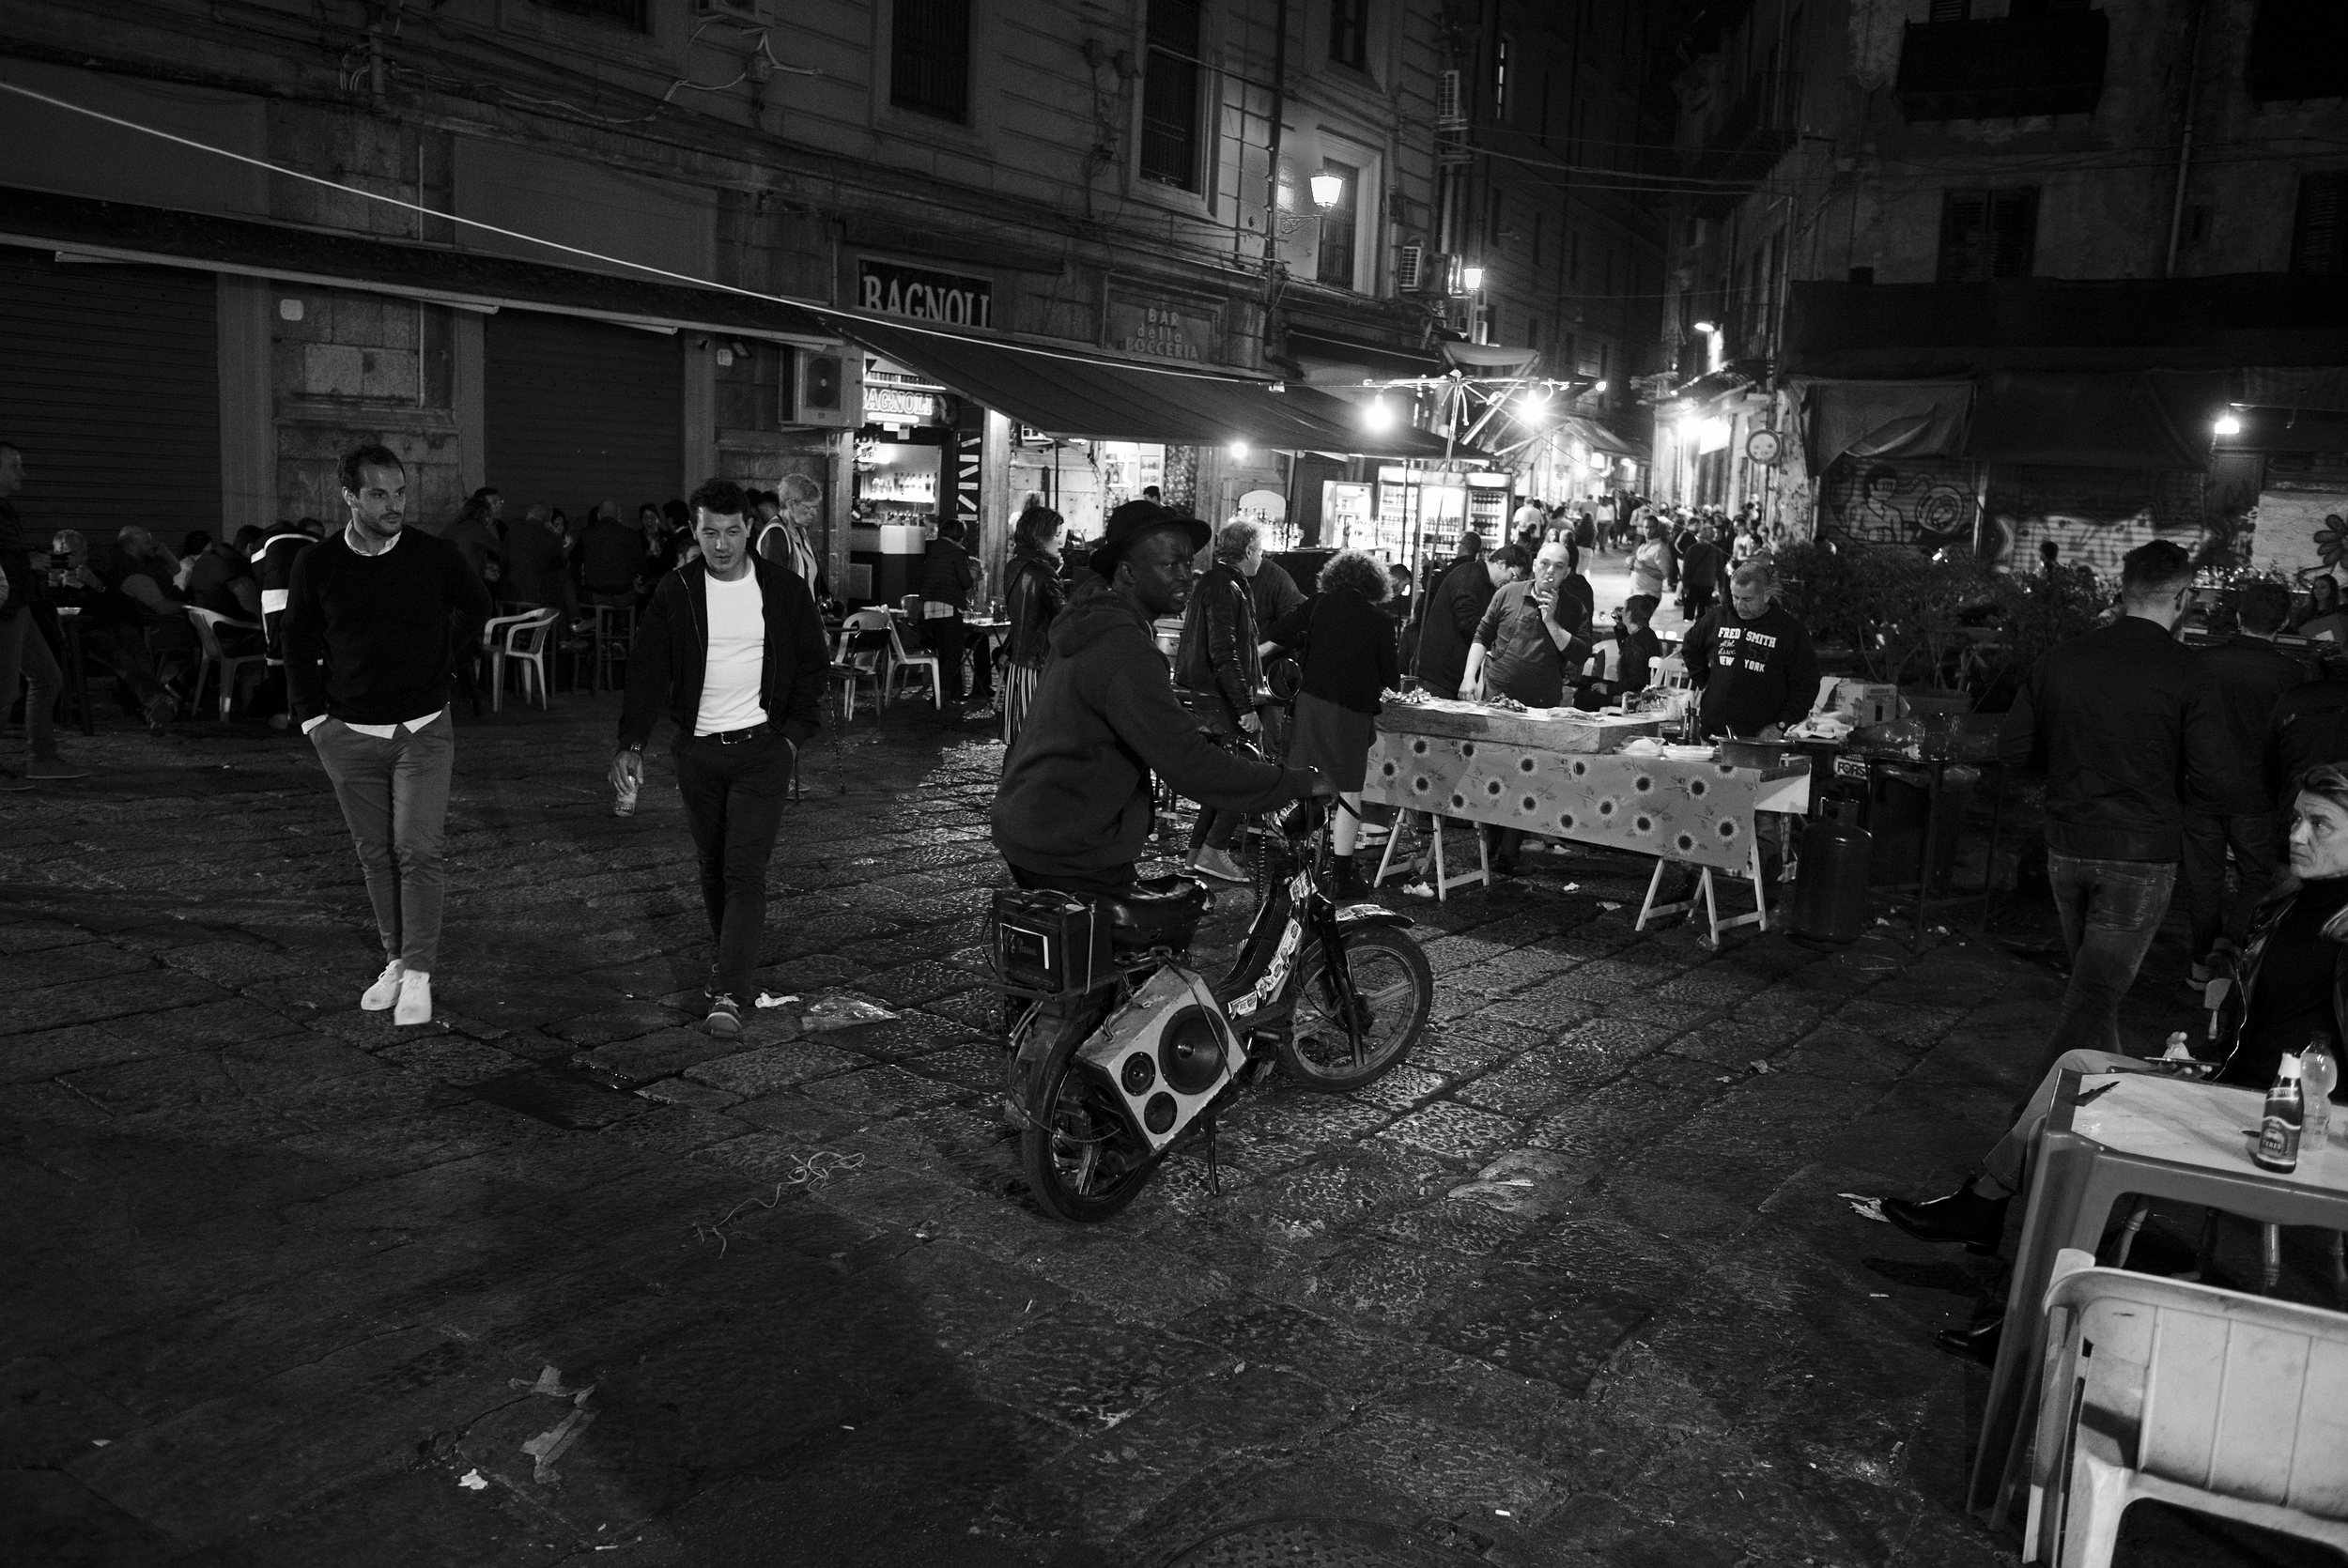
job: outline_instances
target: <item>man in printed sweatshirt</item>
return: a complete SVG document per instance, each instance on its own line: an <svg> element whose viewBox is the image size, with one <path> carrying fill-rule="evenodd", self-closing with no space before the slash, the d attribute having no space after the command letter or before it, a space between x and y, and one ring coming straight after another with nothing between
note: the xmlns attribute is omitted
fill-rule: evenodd
<svg viewBox="0 0 2348 1568"><path fill-rule="evenodd" d="M1729 602L1704 616L1687 634L1681 653L1691 684L1700 689L1699 724L1704 736L1774 740L1811 710L1818 686L1820 670L1807 629L1774 601L1774 569L1766 558L1754 558L1733 574Z"/></svg>
<svg viewBox="0 0 2348 1568"><path fill-rule="evenodd" d="M1028 715L1007 761L992 812L993 838L1020 886L1089 894L1112 893L1133 883L1151 821L1151 776L1155 773L1182 795L1212 807L1256 814L1327 788L1309 771L1244 757L1213 745L1173 694L1167 663L1151 638L1152 622L1181 612L1188 596L1193 557L1210 537L1206 526L1147 500L1118 507L1089 558L1093 578L1080 585L1049 630L1051 653Z"/></svg>

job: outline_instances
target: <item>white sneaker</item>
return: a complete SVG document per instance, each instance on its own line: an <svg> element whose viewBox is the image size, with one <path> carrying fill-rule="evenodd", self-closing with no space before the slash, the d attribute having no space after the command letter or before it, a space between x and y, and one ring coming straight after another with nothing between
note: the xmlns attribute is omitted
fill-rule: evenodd
<svg viewBox="0 0 2348 1568"><path fill-rule="evenodd" d="M430 975L423 972L408 971L403 973L400 982L397 1004L394 1016L394 1025L407 1026L425 1024L432 1021L433 1009Z"/></svg>
<svg viewBox="0 0 2348 1568"><path fill-rule="evenodd" d="M378 976L363 993L360 1004L363 1009L369 1011L384 1011L392 1008L397 1001L405 970L403 961L394 959L389 962Z"/></svg>

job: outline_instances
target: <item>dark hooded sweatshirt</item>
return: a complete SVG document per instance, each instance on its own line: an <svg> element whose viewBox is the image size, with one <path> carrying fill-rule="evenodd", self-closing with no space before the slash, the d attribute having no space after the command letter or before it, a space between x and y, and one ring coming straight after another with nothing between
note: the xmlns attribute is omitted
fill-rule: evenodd
<svg viewBox="0 0 2348 1568"><path fill-rule="evenodd" d="M1151 820L1151 774L1164 777L1177 793L1216 808L1251 812L1266 810L1308 792L1310 771L1248 759L1212 745L1173 694L1166 664L1142 617L1095 577L1078 588L1050 628L1052 654L1003 774L992 812L993 841L1008 862L1023 870L1048 876L1086 876L1135 863L1141 855Z"/></svg>

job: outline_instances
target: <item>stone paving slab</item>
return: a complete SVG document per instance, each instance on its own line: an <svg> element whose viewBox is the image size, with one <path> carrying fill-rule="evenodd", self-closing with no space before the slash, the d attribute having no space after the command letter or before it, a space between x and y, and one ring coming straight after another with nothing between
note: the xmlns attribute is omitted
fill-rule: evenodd
<svg viewBox="0 0 2348 1568"><path fill-rule="evenodd" d="M1837 1193L1933 1191L1989 1141L2036 1055L2060 977L1960 932L1908 953L1882 929L1838 955L1750 934L1714 953L1687 927L1632 931L1644 869L1603 853L1532 856L1530 875L1441 904L1405 900L1438 976L1434 1027L1406 1068L1351 1096L1272 1085L1226 1116L1220 1191L1182 1157L1112 1225L1070 1231L1030 1207L992 1105L1001 1068L983 955L987 804L1001 753L986 732L900 712L812 748L780 846L762 981L777 992L864 996L896 1019L813 1036L764 1013L733 1043L694 1028L708 949L681 817L659 754L639 815L611 819L601 793L614 700L576 696L460 726L440 1016L405 1031L355 1007L378 962L354 860L317 764L299 740L237 725L79 741L91 779L0 799L0 1561L239 1564L1148 1563L1245 1519L1328 1513L1508 1564L1985 1564L2011 1557L1959 1504L1984 1378L1930 1346L1990 1282L1989 1266L1861 1222ZM2262 1549L2139 1510L2128 1525L2134 1562L2252 1564ZM547 1481L520 1446L579 1407L525 1391L552 1363L595 1416ZM2128 1021L2149 1041L2189 999L2147 983ZM1227 893L1198 951L1228 958L1247 911Z"/></svg>

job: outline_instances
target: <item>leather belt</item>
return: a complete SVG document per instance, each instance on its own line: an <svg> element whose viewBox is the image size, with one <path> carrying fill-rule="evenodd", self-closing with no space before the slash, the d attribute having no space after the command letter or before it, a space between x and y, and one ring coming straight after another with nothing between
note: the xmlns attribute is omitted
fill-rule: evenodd
<svg viewBox="0 0 2348 1568"><path fill-rule="evenodd" d="M772 730L772 725L764 723L735 730L697 735L694 739L724 746L739 745L765 738Z"/></svg>

